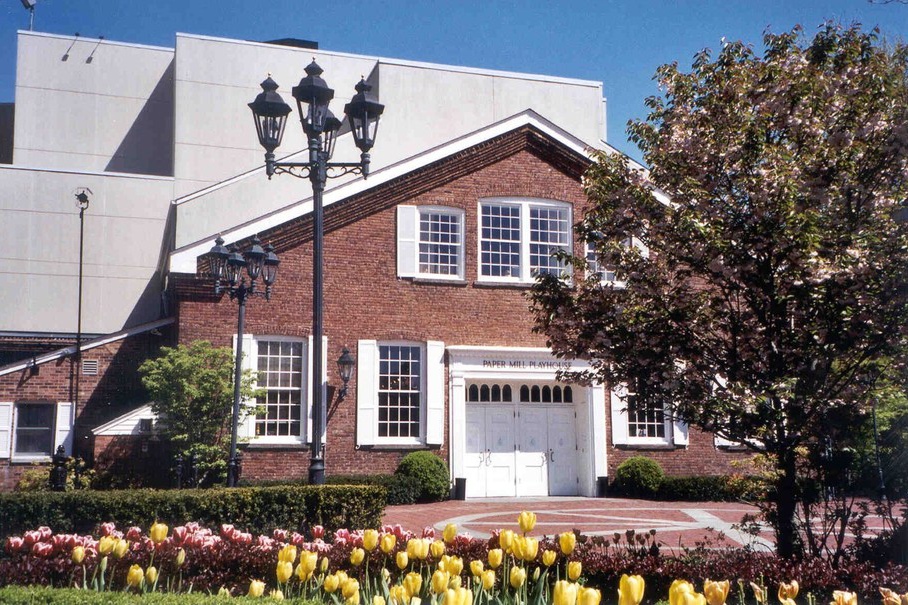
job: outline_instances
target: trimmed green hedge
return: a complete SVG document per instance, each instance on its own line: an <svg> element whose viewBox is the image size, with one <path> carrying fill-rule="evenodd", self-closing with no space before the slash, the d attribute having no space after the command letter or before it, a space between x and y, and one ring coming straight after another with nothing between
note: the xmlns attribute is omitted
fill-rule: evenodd
<svg viewBox="0 0 908 605"><path fill-rule="evenodd" d="M687 476L683 477L663 476L655 492L647 494L627 489L617 479L610 487L610 495L630 497L639 497L656 500L667 501L752 501L761 498L761 481L757 478L723 475L719 476Z"/></svg>
<svg viewBox="0 0 908 605"><path fill-rule="evenodd" d="M0 603L7 605L132 605L140 603L151 605L187 605L232 604L276 602L272 600L255 599L247 597L235 598L197 593L193 594L175 594L151 593L143 595L120 592L97 592L73 589L55 589L44 587L0 587ZM298 599L288 599L283 602L298 605L321 605L317 601Z"/></svg>
<svg viewBox="0 0 908 605"><path fill-rule="evenodd" d="M423 487L419 479L406 475L399 475L376 474L372 475L352 475L332 476L326 477L326 483L332 484L381 486L386 489L387 498L386 505L396 505L413 504L417 502L423 491Z"/></svg>
<svg viewBox="0 0 908 605"><path fill-rule="evenodd" d="M385 489L378 486L295 486L194 490L130 490L14 493L0 494L0 538L46 525L57 533L91 533L99 523L112 521L122 528L134 525L146 528L157 519L173 526L195 521L212 529L227 522L247 532L269 534L275 529L299 530L305 525L322 525L329 531L340 528L379 527L386 497Z"/></svg>

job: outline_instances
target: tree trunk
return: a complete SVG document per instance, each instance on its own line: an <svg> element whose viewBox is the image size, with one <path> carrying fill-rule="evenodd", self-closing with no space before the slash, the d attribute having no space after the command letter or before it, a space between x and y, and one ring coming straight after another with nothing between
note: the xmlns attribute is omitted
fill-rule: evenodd
<svg viewBox="0 0 908 605"><path fill-rule="evenodd" d="M795 519L797 503L797 483L795 451L788 451L779 454L779 469L780 474L776 482L775 502L776 506L776 546L778 556L785 559L791 559L799 554L798 543L799 543Z"/></svg>

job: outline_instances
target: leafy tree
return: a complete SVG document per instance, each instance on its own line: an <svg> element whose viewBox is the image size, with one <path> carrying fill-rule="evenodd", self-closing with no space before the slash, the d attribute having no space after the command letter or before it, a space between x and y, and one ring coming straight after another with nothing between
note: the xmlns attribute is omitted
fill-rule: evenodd
<svg viewBox="0 0 908 605"><path fill-rule="evenodd" d="M697 54L688 74L669 64L656 72L663 96L648 99L649 117L629 125L630 138L640 147L650 172L635 168L622 156L598 151L583 183L593 208L576 227L581 238L590 243L600 266L614 271L618 282L602 282L582 258L564 256L575 268L573 280L541 275L531 294L539 332L543 332L557 355L589 359L590 371L572 374L572 379L636 385L636 406L670 404L670 412L691 424L762 452L775 468L769 498L779 554L791 558L801 549L796 513L801 482L811 464L850 445L852 431L869 413L870 397L881 378L906 388L908 228L896 219L908 193L908 54L904 46L886 47L873 32L827 24L809 41L798 28L784 34L765 34L763 56L742 42L726 43L715 56L707 49ZM626 243L629 235L641 241L650 254Z"/></svg>
<svg viewBox="0 0 908 605"><path fill-rule="evenodd" d="M139 368L142 382L152 399L152 409L159 419L158 431L171 444L173 451L187 459L194 457L199 473L199 484L211 485L225 477L229 452L233 398L234 353L230 348L218 348L206 341L196 341L188 345L161 348L161 357L145 361ZM244 398L253 396L254 377L247 372L242 378L241 393ZM242 406L240 422L250 411L248 407Z"/></svg>

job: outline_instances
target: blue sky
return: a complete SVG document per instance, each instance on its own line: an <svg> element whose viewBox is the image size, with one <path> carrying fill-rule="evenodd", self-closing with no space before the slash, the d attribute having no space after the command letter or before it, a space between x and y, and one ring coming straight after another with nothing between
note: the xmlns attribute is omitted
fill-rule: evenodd
<svg viewBox="0 0 908 605"><path fill-rule="evenodd" d="M694 53L705 47L718 48L722 38L743 40L759 45L764 30L782 31L800 23L810 33L826 19L879 27L888 39L908 40L908 3L872 4L865 0L806 1L790 0L730 0L674 1L640 0L454 1L406 0L329 2L225 0L37 0L35 30L68 35L79 32L82 36L173 47L175 31L257 41L291 36L317 41L322 49L482 68L533 73L602 81L609 106L609 142L635 157L640 156L626 139L625 124L630 119L645 117L644 98L657 92L652 77L658 65L675 61L688 68ZM0 103L14 100L16 30L28 28L28 12L19 0L0 0Z"/></svg>

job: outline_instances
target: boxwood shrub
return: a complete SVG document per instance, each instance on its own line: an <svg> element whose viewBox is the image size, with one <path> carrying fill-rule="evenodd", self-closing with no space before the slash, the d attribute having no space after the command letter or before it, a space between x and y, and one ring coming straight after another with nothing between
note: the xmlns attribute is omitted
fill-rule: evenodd
<svg viewBox="0 0 908 605"><path fill-rule="evenodd" d="M420 502L431 502L445 500L450 496L450 483L448 467L440 457L428 451L416 451L408 454L401 460L395 473L396 476L408 477L418 482L421 487L420 493L417 499Z"/></svg>
<svg viewBox="0 0 908 605"><path fill-rule="evenodd" d="M228 522L245 531L268 534L275 528L302 530L308 525L323 525L326 529L376 527L380 524L386 498L385 487L371 485L355 486L330 485L326 486L292 486L194 490L128 490L16 493L0 494L0 538L45 525L58 533L90 533L101 522L112 521L122 527L135 525L145 527L158 520L174 525L195 521L211 528Z"/></svg>

